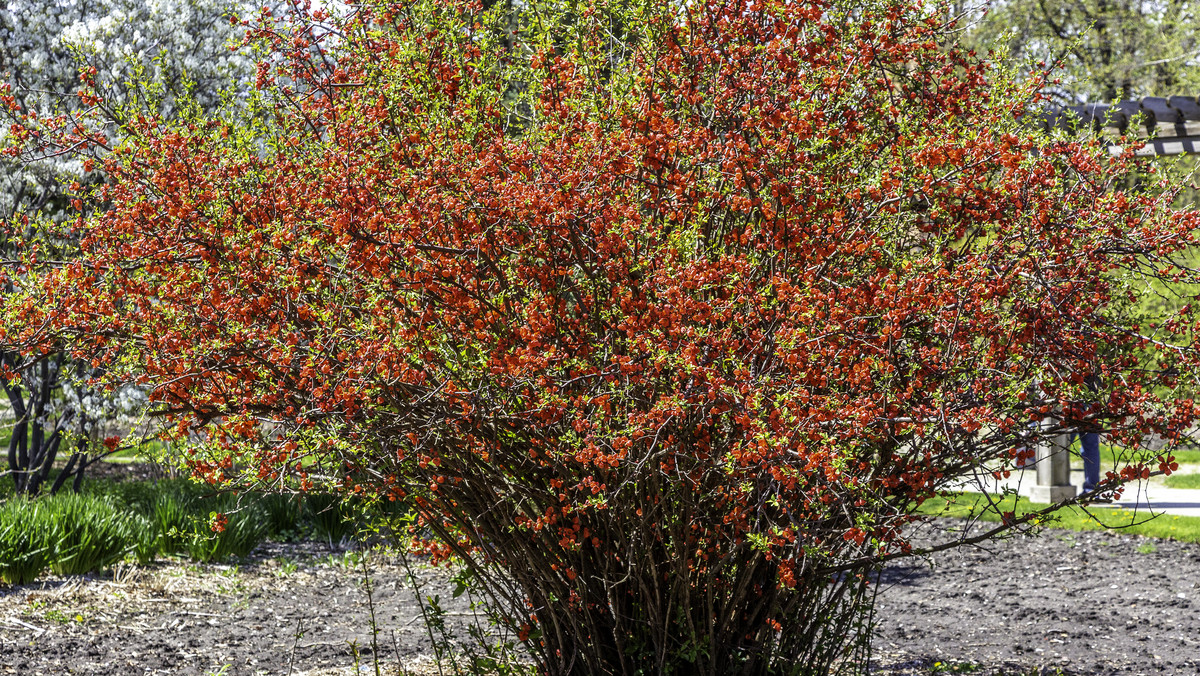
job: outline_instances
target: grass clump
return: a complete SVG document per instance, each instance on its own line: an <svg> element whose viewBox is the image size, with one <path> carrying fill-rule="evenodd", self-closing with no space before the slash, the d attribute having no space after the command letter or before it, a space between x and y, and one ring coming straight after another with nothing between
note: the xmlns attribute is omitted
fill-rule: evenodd
<svg viewBox="0 0 1200 676"><path fill-rule="evenodd" d="M59 575L81 574L100 571L123 559L127 553L137 550L139 534L147 529L148 523L140 515L126 511L109 499L92 495L59 494L32 500L22 497L12 497L0 505L0 579L9 584L27 584L49 568Z"/></svg>
<svg viewBox="0 0 1200 676"><path fill-rule="evenodd" d="M271 536L284 540L294 540L299 539L300 534L299 530L303 521L305 502L302 496L286 494L269 494L261 496L257 502L264 511L266 515L268 530Z"/></svg>
<svg viewBox="0 0 1200 676"><path fill-rule="evenodd" d="M47 542L47 520L40 505L21 498L13 498L0 505L0 580L8 584L26 584L33 581L47 569L50 563L52 551Z"/></svg>
<svg viewBox="0 0 1200 676"><path fill-rule="evenodd" d="M198 513L194 498L180 491L168 487L159 494L153 503L152 521L157 540L159 552L163 554L175 554L185 551L189 539L188 535L195 530Z"/></svg>
<svg viewBox="0 0 1200 676"><path fill-rule="evenodd" d="M130 556L145 565L162 556L183 555L203 564L245 557L267 538L295 540L308 536L334 545L356 538L369 517L368 508L358 501L346 501L330 495L271 495L259 493L213 493L212 488L183 479L144 481L118 481L85 479L80 494L64 493L30 499L0 491L0 581L10 584L27 584L49 569L62 576L100 571ZM391 505L391 511L405 511L402 505Z"/></svg>
<svg viewBox="0 0 1200 676"><path fill-rule="evenodd" d="M246 556L267 537L269 528L266 512L256 505L249 505L223 514L223 524L215 530L207 524L193 531L187 542L187 553L193 560L204 563L225 561L233 557L241 558ZM210 512L210 520L218 515Z"/></svg>
<svg viewBox="0 0 1200 676"><path fill-rule="evenodd" d="M48 538L53 547L52 571L60 575L81 574L103 570L120 561L135 548L139 533L148 527L148 522L140 515L122 511L109 499L95 496L61 493L40 501L48 517Z"/></svg>
<svg viewBox="0 0 1200 676"><path fill-rule="evenodd" d="M305 502L305 519L309 523L312 535L316 539L326 541L331 547L346 540L354 538L359 531L362 508L356 503L329 494L309 494Z"/></svg>

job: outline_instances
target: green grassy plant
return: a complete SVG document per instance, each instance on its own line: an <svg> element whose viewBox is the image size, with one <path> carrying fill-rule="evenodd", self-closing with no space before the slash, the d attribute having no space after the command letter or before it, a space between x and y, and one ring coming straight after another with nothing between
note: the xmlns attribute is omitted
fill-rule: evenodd
<svg viewBox="0 0 1200 676"><path fill-rule="evenodd" d="M149 524L144 517L121 510L110 499L66 493L53 496L42 501L49 515L49 539L55 549L51 569L59 575L80 574L102 570L123 559L126 554L136 548L137 534L147 529Z"/></svg>
<svg viewBox="0 0 1200 676"><path fill-rule="evenodd" d="M80 495L66 493L31 501L13 498L6 500L4 488L0 486L0 579L10 583L27 583L49 568L62 575L102 570L130 554L142 565L154 561L158 556L182 554L203 563L245 556L267 537L297 538L303 532L333 544L355 537L366 517L363 506L326 495L266 495L258 493L212 495L211 488L183 479L148 481L115 481L86 479ZM218 512L228 516L224 531L212 532L210 516ZM403 508L391 505L392 511Z"/></svg>
<svg viewBox="0 0 1200 676"><path fill-rule="evenodd" d="M1192 517L1162 514L1154 518L1147 510L1131 510L1120 507L1081 507L1075 506L1059 510L1056 516L1039 524L1048 528L1081 531L1118 529L1121 533L1200 543L1200 517ZM925 515L956 518L970 518L990 522L999 522L1004 512L1013 511L1017 516L1046 508L1046 504L1034 503L1023 497L1016 500L1010 495L1002 499L994 495L995 506L989 505L982 494L969 492L945 497L933 498L925 502L918 511Z"/></svg>
<svg viewBox="0 0 1200 676"><path fill-rule="evenodd" d="M314 537L327 542L332 546L355 536L359 530L361 511L358 505L338 497L324 494L312 494L307 497L305 505L305 516L310 525Z"/></svg>
<svg viewBox="0 0 1200 676"><path fill-rule="evenodd" d="M276 510L274 520L270 510L263 507L261 496L247 496L240 505L237 497L229 494L207 497L208 488L188 481L162 482L154 503L154 524L158 534L160 551L170 554L183 553L200 562L222 561L234 557L244 557L274 531L277 518L279 529L285 528L284 509ZM209 526L211 513L229 513L226 529L219 533L214 533ZM290 526L295 528L295 519Z"/></svg>
<svg viewBox="0 0 1200 676"><path fill-rule="evenodd" d="M61 575L78 574L99 571L121 560L129 551L137 551L140 557L146 555L145 546L138 543L140 534L151 529L142 515L130 512L109 498L93 495L60 494L33 500L12 497L0 506L0 578L11 584L22 584L31 581L48 568Z"/></svg>
<svg viewBox="0 0 1200 676"><path fill-rule="evenodd" d="M292 539L298 535L297 528L303 517L304 504L302 497L295 495L280 495L273 494L260 496L256 502L266 514L269 536L285 539Z"/></svg>
<svg viewBox="0 0 1200 676"><path fill-rule="evenodd" d="M267 537L269 526L265 511L253 504L227 514L227 521L223 530L215 532L203 525L193 531L187 542L187 552L192 559L203 563L224 561L232 557L242 558L246 556Z"/></svg>
<svg viewBox="0 0 1200 676"><path fill-rule="evenodd" d="M44 572L49 565L52 551L46 539L48 519L44 508L23 498L13 498L0 505L0 580L8 584L27 584Z"/></svg>
<svg viewBox="0 0 1200 676"><path fill-rule="evenodd" d="M154 504L153 521L157 536L159 551L164 554L173 554L185 551L187 546L188 534L194 530L197 514L193 499L185 494L168 490L159 495Z"/></svg>
<svg viewBox="0 0 1200 676"><path fill-rule="evenodd" d="M145 527L140 529L135 533L132 552L139 565L148 565L155 561L160 553L160 536L152 521L144 518Z"/></svg>

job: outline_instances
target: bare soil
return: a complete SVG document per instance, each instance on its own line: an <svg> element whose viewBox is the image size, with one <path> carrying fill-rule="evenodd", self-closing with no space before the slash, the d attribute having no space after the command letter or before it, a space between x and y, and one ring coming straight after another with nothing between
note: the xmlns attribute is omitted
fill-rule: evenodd
<svg viewBox="0 0 1200 676"><path fill-rule="evenodd" d="M367 558L373 588L369 604L358 554L314 544L271 544L261 547L242 565L198 565L174 560L149 567L118 567L110 577L49 578L31 585L0 589L0 674L44 675L75 674L101 675L282 674L304 675L357 673L374 674L371 627L371 603L380 631L376 639L385 673L430 673L432 644L405 569L398 561L375 553ZM417 564L413 569L425 595L439 597L451 630L465 635L464 624L474 616L464 596L454 600L447 570Z"/></svg>
<svg viewBox="0 0 1200 676"><path fill-rule="evenodd" d="M936 555L931 562L909 561L885 569L879 580L873 673L897 676L938 673L1015 674L1200 674L1200 546L1107 533L1046 532L1042 536L992 544L988 549L958 549ZM196 565L176 560L144 568L124 567L105 577L48 578L30 586L0 589L0 674L144 674L309 675L373 673L369 608L362 569L354 555L310 543L266 545L239 566ZM435 673L429 633L400 561L376 554L368 558L384 673ZM452 631L462 636L473 615L464 596L454 600L448 570L421 566L414 569L426 595L439 597Z"/></svg>
<svg viewBox="0 0 1200 676"><path fill-rule="evenodd" d="M986 549L962 548L939 553L928 563L912 560L888 568L881 576L876 610L878 623L873 644L878 672L894 675L940 672L990 674L1200 674L1200 545L1123 535L1119 532L1078 532L1048 530L1039 535L990 544Z"/></svg>

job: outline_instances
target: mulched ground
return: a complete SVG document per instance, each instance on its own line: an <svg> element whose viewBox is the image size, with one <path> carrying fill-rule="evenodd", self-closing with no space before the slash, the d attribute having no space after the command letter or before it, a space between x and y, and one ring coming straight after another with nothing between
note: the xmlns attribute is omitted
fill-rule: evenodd
<svg viewBox="0 0 1200 676"><path fill-rule="evenodd" d="M991 544L987 549L961 548L937 554L929 565L913 560L884 571L878 599L874 649L881 672L896 676L941 670L962 673L999 674L1061 673L1084 675L1137 674L1200 674L1200 545L1129 536L1116 532L1076 532L1049 530L1038 536Z"/></svg>
<svg viewBox="0 0 1200 676"><path fill-rule="evenodd" d="M144 568L121 568L108 579L93 577L55 578L18 588L0 588L0 673L55 676L66 673L95 675L288 674L304 675L356 673L356 661L365 673L374 674L370 626L371 616L362 568L356 554L310 544L273 544L257 549L251 560L238 566L200 565L175 561ZM397 656L409 673L430 673L431 640L403 566L376 553L368 559L381 659L390 674L397 673ZM419 566L413 568L424 595L439 596L450 630L463 634L463 623L473 615L464 596L453 600L446 570Z"/></svg>
<svg viewBox="0 0 1200 676"><path fill-rule="evenodd" d="M890 567L881 575L873 673L895 676L938 673L1015 674L1200 674L1200 546L1107 533L1046 532L1042 536L941 553L927 563L912 561ZM112 577L53 578L21 588L0 588L0 674L248 674L373 674L369 612L362 568L352 555L311 544L265 546L241 566L202 566L175 561L144 568L120 568ZM388 674L397 673L397 656L409 673L433 674L430 639L400 562L376 554L369 558L380 652ZM462 634L472 614L463 597L453 600L446 570L421 567L415 571L428 595L438 595L452 631Z"/></svg>

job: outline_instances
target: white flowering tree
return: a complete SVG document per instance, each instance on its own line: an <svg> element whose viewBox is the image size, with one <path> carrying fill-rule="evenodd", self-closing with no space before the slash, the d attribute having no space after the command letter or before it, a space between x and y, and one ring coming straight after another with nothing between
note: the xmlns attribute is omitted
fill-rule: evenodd
<svg viewBox="0 0 1200 676"><path fill-rule="evenodd" d="M11 0L0 7L0 82L5 88L10 115L21 120L58 118L63 125L98 102L78 95L86 78L101 92L114 139L122 133L122 123L138 116L171 118L187 107L211 108L232 96L231 85L251 78L254 64L244 53L229 49L240 37L240 28L233 19L239 7L220 0ZM5 399L0 402L0 439L7 438L7 471L19 493L34 494L44 490L56 491L71 481L77 489L85 468L115 447L95 444L102 423L135 411L143 399L135 387L104 395L86 385L95 374L90 365L56 352L31 359L0 350L0 363ZM20 271L15 262L32 251L43 260L66 260L76 245L72 233L73 219L79 215L72 197L83 185L103 180L80 155L65 148L35 156L10 154L0 157L0 244L0 294L9 293ZM57 456L68 455L66 467L52 484L46 484Z"/></svg>

